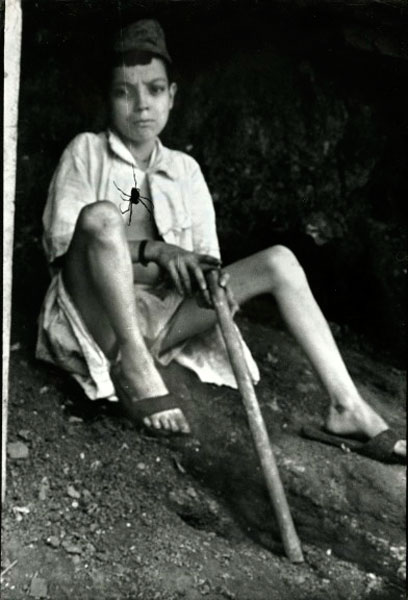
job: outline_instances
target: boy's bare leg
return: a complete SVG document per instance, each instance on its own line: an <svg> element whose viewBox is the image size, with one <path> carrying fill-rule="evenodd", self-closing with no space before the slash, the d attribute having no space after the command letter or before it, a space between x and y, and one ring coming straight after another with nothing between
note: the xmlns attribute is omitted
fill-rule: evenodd
<svg viewBox="0 0 408 600"><path fill-rule="evenodd" d="M125 236L122 216L116 207L110 202L98 202L85 207L80 215L70 247L66 255L63 270L64 283L90 332L102 350L109 358L114 359L119 348L121 353L121 370L126 381L139 399L167 395L168 391L146 346L139 327L133 285L133 270L127 241ZM154 414L146 423L155 428L161 428L187 432L189 428L183 414L179 408Z"/></svg>
<svg viewBox="0 0 408 600"><path fill-rule="evenodd" d="M326 427L334 433L343 434L360 433L372 437L389 427L385 422L361 397L346 368L327 323L312 294L303 271L293 254L287 248L276 246L229 266L225 270L230 276L229 285L238 304L242 304L246 301L260 294L271 293L275 298L286 325L308 357L330 398L330 407ZM215 321L214 311L199 308L193 299L184 303L175 317L163 346L163 351L187 338L202 332L214 325ZM394 451L400 454L406 454L405 440L397 443Z"/></svg>

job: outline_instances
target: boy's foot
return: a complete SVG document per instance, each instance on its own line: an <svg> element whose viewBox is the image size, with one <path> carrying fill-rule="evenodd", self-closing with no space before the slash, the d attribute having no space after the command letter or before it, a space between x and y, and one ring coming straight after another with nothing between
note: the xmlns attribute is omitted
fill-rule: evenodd
<svg viewBox="0 0 408 600"><path fill-rule="evenodd" d="M385 421L367 404L361 401L357 403L351 408L347 408L343 406L330 406L328 419L326 420L325 431L341 436L358 438L373 439L381 433L390 429ZM392 449L394 454L401 457L406 457L406 440L402 439L396 441Z"/></svg>
<svg viewBox="0 0 408 600"><path fill-rule="evenodd" d="M177 405L175 399L172 394L167 394L159 396L145 398L140 400L128 379L123 373L118 365L111 370L111 376L119 399L123 407L130 418L140 424L152 431L159 432L167 432L187 434L190 433L190 428L181 409Z"/></svg>

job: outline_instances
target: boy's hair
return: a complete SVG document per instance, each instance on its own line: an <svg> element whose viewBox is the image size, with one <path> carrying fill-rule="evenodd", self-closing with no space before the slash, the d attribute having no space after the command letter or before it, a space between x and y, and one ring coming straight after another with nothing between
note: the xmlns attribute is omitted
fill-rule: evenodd
<svg viewBox="0 0 408 600"><path fill-rule="evenodd" d="M172 66L163 56L146 50L132 49L124 52L115 52L112 57L111 70L116 67L122 66L143 65L149 64L153 58L159 59L164 65L169 84L173 81L173 71Z"/></svg>

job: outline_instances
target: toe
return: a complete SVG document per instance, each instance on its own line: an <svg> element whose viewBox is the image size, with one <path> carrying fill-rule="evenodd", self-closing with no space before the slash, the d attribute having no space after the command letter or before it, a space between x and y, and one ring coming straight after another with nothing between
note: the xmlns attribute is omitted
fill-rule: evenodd
<svg viewBox="0 0 408 600"><path fill-rule="evenodd" d="M180 428L178 423L178 419L176 414L172 415L172 416L170 420L171 428L171 430L175 433L176 433L180 431Z"/></svg>
<svg viewBox="0 0 408 600"><path fill-rule="evenodd" d="M162 427L162 422L159 416L157 415L153 415L150 420L151 420L152 426L155 429L161 429Z"/></svg>
<svg viewBox="0 0 408 600"><path fill-rule="evenodd" d="M172 409L172 410L160 412L155 414L150 417L145 417L143 421L146 426L155 429L161 429L177 433L181 432L186 434L190 433L190 428L181 410L179 409Z"/></svg>
<svg viewBox="0 0 408 600"><path fill-rule="evenodd" d="M171 416L166 413L165 414L161 414L159 418L161 425L164 430L171 430Z"/></svg>
<svg viewBox="0 0 408 600"><path fill-rule="evenodd" d="M183 433L186 434L190 433L190 428L188 423L184 416L184 415L180 410L179 413L177 417L178 430Z"/></svg>
<svg viewBox="0 0 408 600"><path fill-rule="evenodd" d="M393 452L398 455L401 456L406 457L406 440L399 440L395 445L393 449Z"/></svg>
<svg viewBox="0 0 408 600"><path fill-rule="evenodd" d="M147 427L151 428L152 426L152 421L149 417L145 417L143 420L143 424Z"/></svg>

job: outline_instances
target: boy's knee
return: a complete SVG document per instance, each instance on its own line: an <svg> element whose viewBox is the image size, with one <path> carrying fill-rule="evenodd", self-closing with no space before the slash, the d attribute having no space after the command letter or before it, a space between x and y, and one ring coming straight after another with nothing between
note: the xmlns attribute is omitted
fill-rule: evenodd
<svg viewBox="0 0 408 600"><path fill-rule="evenodd" d="M301 266L293 252L284 246L280 245L276 245L267 249L264 255L265 264L273 289L281 288L282 286L301 287L306 283L306 276Z"/></svg>
<svg viewBox="0 0 408 600"><path fill-rule="evenodd" d="M81 231L91 237L100 239L115 232L123 230L123 219L117 207L111 201L98 201L83 208L79 216L77 226Z"/></svg>

